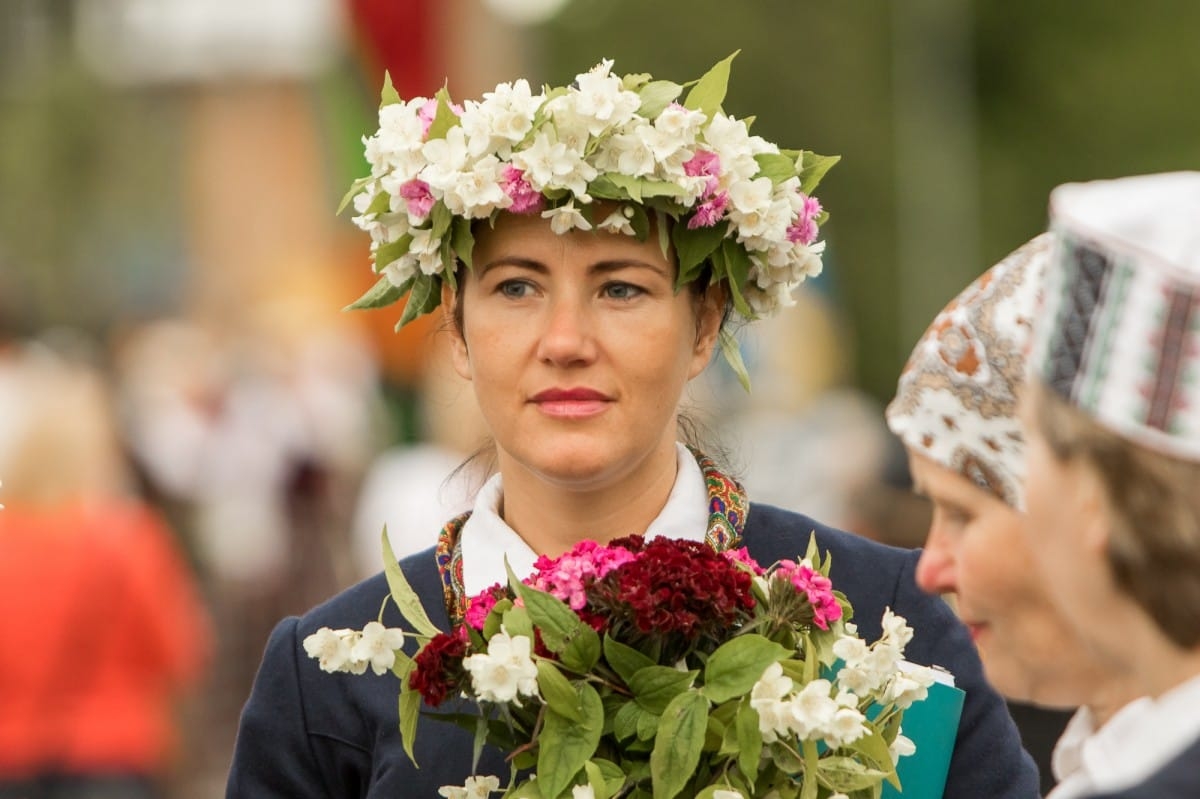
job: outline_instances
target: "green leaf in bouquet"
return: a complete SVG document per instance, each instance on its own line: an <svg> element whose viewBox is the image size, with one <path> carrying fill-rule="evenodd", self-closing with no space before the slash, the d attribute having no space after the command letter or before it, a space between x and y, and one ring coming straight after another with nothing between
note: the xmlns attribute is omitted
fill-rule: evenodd
<svg viewBox="0 0 1200 799"><path fill-rule="evenodd" d="M382 535L382 544L386 579L393 599L402 615L418 633L432 637L440 632L429 619L417 595L406 579L392 550L385 525Z"/></svg>
<svg viewBox="0 0 1200 799"><path fill-rule="evenodd" d="M474 244L474 238L472 230L472 220L456 216L452 219L451 240L453 250L458 259L469 268L472 268L472 256ZM457 287L454 279L453 270L448 270L446 276L447 281L453 290Z"/></svg>
<svg viewBox="0 0 1200 799"><path fill-rule="evenodd" d="M539 741L537 776L543 796L552 799L559 796L573 781L586 762L595 754L601 735L603 723L603 707L599 696L595 689L586 683L575 686L584 721L577 721L557 713L552 707L546 709L543 729Z"/></svg>
<svg viewBox="0 0 1200 799"><path fill-rule="evenodd" d="M740 346L735 336L727 328L722 327L719 333L719 342L722 354L735 373L744 390L749 392L751 388L751 381L740 350Z"/></svg>
<svg viewBox="0 0 1200 799"><path fill-rule="evenodd" d="M623 681L628 685L634 674L644 668L656 665L654 660L636 649L620 642L605 634L603 641L604 655L608 663Z"/></svg>
<svg viewBox="0 0 1200 799"><path fill-rule="evenodd" d="M608 799L622 790L626 781L626 775L619 765L606 759L595 758L584 764L589 783L595 792L595 799Z"/></svg>
<svg viewBox="0 0 1200 799"><path fill-rule="evenodd" d="M892 761L888 741L882 731L876 730L864 736L852 744L852 748L860 754L861 758L866 760L868 765L872 766L881 773L886 774L886 780L898 790L901 786L895 765Z"/></svg>
<svg viewBox="0 0 1200 799"><path fill-rule="evenodd" d="M726 94L731 65L732 61L740 51L735 52L712 67L690 90L683 104L686 108L702 111L711 118L720 109Z"/></svg>
<svg viewBox="0 0 1200 799"><path fill-rule="evenodd" d="M489 613L484 622L482 633L483 639L489 639L494 635L500 631L505 622L505 616L514 606L510 599L506 598L498 600Z"/></svg>
<svg viewBox="0 0 1200 799"><path fill-rule="evenodd" d="M513 573L506 560L506 568L512 589L523 601L533 623L540 633L544 644L552 652L557 654L563 652L572 638L582 633L580 628L585 626L576 613L565 603L553 596L524 584Z"/></svg>
<svg viewBox="0 0 1200 799"><path fill-rule="evenodd" d="M752 263L750 258L744 248L733 240L727 238L722 240L720 250L714 253L714 261L719 257L722 263L724 272L729 278L727 282L735 308L744 318L753 319L755 314L741 292L740 287L747 283Z"/></svg>
<svg viewBox="0 0 1200 799"><path fill-rule="evenodd" d="M761 635L749 634L734 637L717 648L710 656L704 670L704 685L701 692L714 703L721 703L747 693L760 678L769 665L787 658L792 653L787 649Z"/></svg>
<svg viewBox="0 0 1200 799"><path fill-rule="evenodd" d="M374 252L374 264L376 273L409 252L413 237L411 233L405 233L395 240L380 245ZM407 292L411 287L414 277L410 275L399 287L402 292Z"/></svg>
<svg viewBox="0 0 1200 799"><path fill-rule="evenodd" d="M702 752L709 709L709 701L697 691L688 691L675 697L665 710L659 722L655 744L650 760L654 799L673 799L685 786L695 773Z"/></svg>
<svg viewBox="0 0 1200 799"><path fill-rule="evenodd" d="M509 791L504 794L503 799L544 799L538 781L531 779L526 779Z"/></svg>
<svg viewBox="0 0 1200 799"><path fill-rule="evenodd" d="M657 715L648 713L635 702L625 701L613 715L612 724L612 733L619 742L636 737L643 716L650 716L656 726L657 722Z"/></svg>
<svg viewBox="0 0 1200 799"><path fill-rule="evenodd" d="M510 636L521 635L534 641L534 626L526 608L513 606L502 614L504 628Z"/></svg>
<svg viewBox="0 0 1200 799"><path fill-rule="evenodd" d="M747 778L753 780L758 772L763 744L763 739L759 724L759 713L748 704L750 700L746 699L739 703L736 721L738 747L738 767Z"/></svg>
<svg viewBox="0 0 1200 799"><path fill-rule="evenodd" d="M452 108L452 101L447 90L444 85L436 94L437 106L434 118L426 134L426 140L444 139L449 129L459 124L459 118Z"/></svg>
<svg viewBox="0 0 1200 799"><path fill-rule="evenodd" d="M690 690L699 674L698 670L682 671L668 666L652 665L636 672L627 683L634 696L636 702L649 712L660 715L676 697Z"/></svg>
<svg viewBox="0 0 1200 799"><path fill-rule="evenodd" d="M820 760L817 769L818 780L823 785L833 791L847 794L877 786L885 776L884 772L868 767L852 757L844 756L828 756Z"/></svg>
<svg viewBox="0 0 1200 799"><path fill-rule="evenodd" d="M661 716L657 714L643 711L643 715L638 717L637 724L637 739L641 742L647 742L651 748L658 731L658 726Z"/></svg>
<svg viewBox="0 0 1200 799"><path fill-rule="evenodd" d="M593 628L584 624L578 628L577 632L568 642L565 648L560 655L560 659L566 667L579 674L585 674L591 671L598 661L601 653L601 644L599 636Z"/></svg>
<svg viewBox="0 0 1200 799"><path fill-rule="evenodd" d="M581 703L574 686L552 662L540 658L537 663L538 675L537 679L539 690L546 705L560 715L578 722L583 722Z"/></svg>
<svg viewBox="0 0 1200 799"><path fill-rule="evenodd" d="M403 749L413 764L417 765L414 753L416 730L422 704L422 698L419 691L410 687L407 680L403 680L398 707L400 733Z"/></svg>

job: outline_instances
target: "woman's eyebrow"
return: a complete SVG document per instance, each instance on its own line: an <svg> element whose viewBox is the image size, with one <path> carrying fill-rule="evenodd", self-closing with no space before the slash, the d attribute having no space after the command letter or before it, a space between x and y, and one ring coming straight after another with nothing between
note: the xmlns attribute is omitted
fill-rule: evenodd
<svg viewBox="0 0 1200 799"><path fill-rule="evenodd" d="M647 269L669 278L673 276L665 265L648 262L633 258L626 259L613 259L596 262L588 270L593 273L609 273L628 268L634 268Z"/></svg>
<svg viewBox="0 0 1200 799"><path fill-rule="evenodd" d="M491 269L501 266L514 266L527 269L544 274L548 273L549 269L547 265L537 260L518 256L506 255L494 259L479 267L477 272L477 276L481 276Z"/></svg>

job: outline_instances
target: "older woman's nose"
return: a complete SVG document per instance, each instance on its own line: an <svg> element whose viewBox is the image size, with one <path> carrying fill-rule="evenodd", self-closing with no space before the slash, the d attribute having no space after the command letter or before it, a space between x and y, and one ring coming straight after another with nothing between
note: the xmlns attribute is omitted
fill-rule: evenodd
<svg viewBox="0 0 1200 799"><path fill-rule="evenodd" d="M918 586L924 591L931 594L944 594L957 592L956 558L947 536L943 534L935 527L931 531L917 565L915 576Z"/></svg>

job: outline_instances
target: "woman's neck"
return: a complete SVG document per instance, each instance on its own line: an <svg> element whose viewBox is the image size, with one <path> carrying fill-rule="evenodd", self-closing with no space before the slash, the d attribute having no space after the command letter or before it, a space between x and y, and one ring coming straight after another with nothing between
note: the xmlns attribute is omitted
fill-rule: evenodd
<svg viewBox="0 0 1200 799"><path fill-rule="evenodd" d="M622 536L643 533L663 510L674 486L677 470L677 451L672 441L670 447L655 452L619 478L601 486L578 488L555 485L522 468L506 468L502 458L503 497L499 515L537 554L557 557L582 540L589 539L603 543Z"/></svg>

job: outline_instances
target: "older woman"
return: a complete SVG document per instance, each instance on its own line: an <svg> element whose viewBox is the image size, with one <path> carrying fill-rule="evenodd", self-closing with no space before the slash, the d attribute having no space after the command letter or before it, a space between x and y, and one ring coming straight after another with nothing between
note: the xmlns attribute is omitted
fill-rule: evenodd
<svg viewBox="0 0 1200 799"><path fill-rule="evenodd" d="M1048 233L1030 241L987 271L940 312L912 353L887 412L888 423L907 448L915 489L931 499L935 515L916 572L917 583L928 592L951 595L980 653L988 680L1007 698L1042 706L1080 708L1054 753L1054 776L1060 785L1049 795L1057 799L1082 795L1103 778L1122 735L1145 705L1127 679L1085 649L1051 601L1049 591L1034 567L1034 551L1025 535L1025 440L1016 414L1018 397L1024 384L1027 349L1040 295L1040 284L1054 241Z"/></svg>
<svg viewBox="0 0 1200 799"><path fill-rule="evenodd" d="M1058 240L1047 272L1045 309L1038 317L1031 360L1033 388L1022 412L1029 438L1028 495L1030 545L1043 584L1091 651L1155 700L1122 742L1096 792L1111 797L1168 799L1200 796L1200 491L1200 393L1196 379L1200 356L1197 328L1200 288L1200 172L1186 172L1060 186L1051 196L1051 221Z"/></svg>
<svg viewBox="0 0 1200 799"><path fill-rule="evenodd" d="M678 442L679 406L685 385L704 369L724 332L729 307L749 319L787 303L790 290L818 267L820 206L801 187L800 164L718 109L724 90L720 67L701 80L685 106L672 101L681 87L640 76L614 77L606 61L565 88L534 95L522 80L457 109L447 99L387 104L380 115L385 128L367 144L377 167L356 207L376 240L376 264L389 275L365 304L391 301L410 291L405 317L443 305L457 371L470 380L493 438L497 473L480 491L471 514L451 521L431 548L400 563L439 630L463 612L467 597L505 578L504 562L527 574L538 555L559 555L586 538L603 543L632 533L703 541L720 550L741 543L762 564L798 555L812 532L833 557L832 579L853 601L863 637L878 638L882 611L890 605L917 630L908 658L949 668L968 692L945 794L955 798L1036 796L1036 775L1001 700L985 684L966 632L943 603L922 594L912 580L915 556L832 530L806 517L751 503L714 462ZM283 620L273 635L241 722L229 786L230 797L430 796L472 774L472 735L453 726L422 722L413 767L399 741L395 679L323 674L301 647L305 637L322 627L356 628L377 617L388 588L381 574L300 618ZM488 751L479 770L506 773L500 754Z"/></svg>

